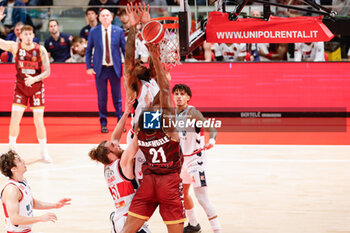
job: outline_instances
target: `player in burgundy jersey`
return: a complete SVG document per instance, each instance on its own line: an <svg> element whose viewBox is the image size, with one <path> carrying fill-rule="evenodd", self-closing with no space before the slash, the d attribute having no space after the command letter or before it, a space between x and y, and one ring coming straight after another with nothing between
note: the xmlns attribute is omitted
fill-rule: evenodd
<svg viewBox="0 0 350 233"><path fill-rule="evenodd" d="M16 73L16 80L14 96L11 114L11 118L9 130L9 145L11 149L15 149L17 137L18 137L20 129L20 122L29 101L30 107L33 111L34 122L39 143L41 147L41 155L44 162L50 162L52 161L48 153L46 142L46 130L43 119L44 111L44 86L42 80L48 77L50 73L50 66L48 56L46 49L38 44L33 42L34 36L34 32L32 26L25 25L21 30L20 38L21 42L7 41L0 39L0 49L11 52L15 57ZM4 18L4 8L0 7L0 20Z"/></svg>
<svg viewBox="0 0 350 233"><path fill-rule="evenodd" d="M182 233L185 219L183 200L183 196L181 179L179 175L183 160L183 156L180 147L178 133L174 127L154 129L147 129L144 124L144 115L149 114L160 122L160 117L166 121L174 121L175 115L169 84L165 71L160 60L160 52L159 45L150 45L148 47L156 71L157 81L160 88L159 96L160 102L160 106L154 106L151 112L144 111L135 129L135 138L137 138L138 146L144 154L146 161L143 165L143 178L131 204L126 222L123 229L122 233L134 233L151 217L158 206L161 215L170 233Z"/></svg>

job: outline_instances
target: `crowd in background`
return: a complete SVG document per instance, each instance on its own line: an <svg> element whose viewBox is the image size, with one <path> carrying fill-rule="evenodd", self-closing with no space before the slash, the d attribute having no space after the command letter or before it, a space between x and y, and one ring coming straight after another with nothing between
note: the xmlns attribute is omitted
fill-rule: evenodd
<svg viewBox="0 0 350 233"><path fill-rule="evenodd" d="M216 44L211 44L205 42L185 58L185 61L223 61L227 62L242 61L331 61L345 59L350 59L350 36L335 35L334 39L330 42L297 43L293 44ZM85 51L87 44L89 30L99 24L98 19L98 12L103 8L107 7L112 13L114 18L113 23L123 29L126 39L128 34L128 17L123 6L131 2L138 3L142 0L88 0L89 7L85 12L86 25L79 31L70 34L62 32L60 26L60 19L51 19L49 14L44 16L48 22L47 28L50 34L44 41L40 41L41 44L44 44L49 54L51 62L85 62ZM30 13L33 6L50 6L55 5L53 0L2 0L0 5L6 8L5 12L6 16L2 21L0 27L0 37L7 40L18 41L20 30L24 24L32 25L35 30L39 30L43 27L43 23L37 22L34 24ZM158 6L150 9L151 17L169 16L168 6L179 4L179 0L144 0L142 1L151 6ZM350 16L350 1L344 0L314 0L319 4L328 6L337 11L339 15ZM135 57L141 58L142 61L147 61L149 54L144 42L140 36L136 41L136 46ZM274 15L286 17L292 17L310 14L304 12L277 7L275 10ZM13 62L13 58L12 54L1 51L0 62ZM251 9L249 17L262 17L262 13L258 8L254 9L254 5L250 5ZM290 5L297 5L301 2L297 0L272 0L270 1ZM237 1L230 0L226 0L226 4L237 4ZM206 1L196 0L198 5L205 5ZM40 42L36 37L35 42ZM193 0L188 3L194 4Z"/></svg>

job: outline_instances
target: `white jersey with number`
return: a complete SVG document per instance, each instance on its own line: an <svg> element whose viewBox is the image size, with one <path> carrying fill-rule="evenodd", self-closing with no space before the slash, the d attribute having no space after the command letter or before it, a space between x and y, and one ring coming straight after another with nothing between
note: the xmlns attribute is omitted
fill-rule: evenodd
<svg viewBox="0 0 350 233"><path fill-rule="evenodd" d="M135 194L137 187L137 182L134 180L130 180L125 177L121 171L120 164L120 159L119 159L110 164L105 166L104 173L105 179L108 185L109 190L112 196L116 210L115 213L115 218L119 218L127 214L132 200Z"/></svg>
<svg viewBox="0 0 350 233"><path fill-rule="evenodd" d="M159 87L157 83L154 79L150 79L149 83L148 81L141 80L142 85L137 98L136 98L133 110L131 122L133 129L139 119L139 117L144 109L147 107L151 106L152 103L155 97L158 93L159 91Z"/></svg>
<svg viewBox="0 0 350 233"><path fill-rule="evenodd" d="M138 96L133 107L133 113L131 114L132 118L131 123L132 127L133 128L129 130L127 137L127 145L129 145L132 141L132 140L134 133L133 129L138 121L141 114L143 110L147 107L151 106L151 105L159 91L159 87L157 83L154 79L152 79L148 82L143 80L141 80L142 83L140 91ZM143 178L142 169L142 165L146 160L141 150L139 149L135 155L135 174L137 179L139 180Z"/></svg>
<svg viewBox="0 0 350 233"><path fill-rule="evenodd" d="M15 185L20 191L22 195L22 199L19 202L19 215L22 216L29 217L33 217L33 199L30 187L29 186L26 181L26 180L21 181L23 182L18 182L12 179L8 180L1 192L1 196L6 186L10 184ZM6 224L5 229L8 232L18 232L27 233L31 232L32 225L13 225L11 222L7 212L6 204L3 202L3 207L5 214L5 220Z"/></svg>
<svg viewBox="0 0 350 233"><path fill-rule="evenodd" d="M195 128L190 127L192 128L178 128L179 135L180 139L180 145L184 156L192 154L194 151L199 149L203 147L204 145L204 136L202 130L199 128L193 127ZM176 120L178 121L182 121L186 122L188 118L190 120L192 119L187 117L189 116L189 111L194 107L189 105L188 107L179 113L176 114Z"/></svg>
<svg viewBox="0 0 350 233"><path fill-rule="evenodd" d="M205 151L203 150L197 153L193 153L197 150L203 148L205 144L203 131L200 128L193 127L189 128L178 128L179 135L180 139L180 144L184 157L184 161L180 175L181 178L184 184L193 184L194 187L200 187L207 186L206 177L205 175L206 161ZM185 121L186 123L187 119L192 119L189 113L193 106L189 106L181 112L176 112L176 121Z"/></svg>

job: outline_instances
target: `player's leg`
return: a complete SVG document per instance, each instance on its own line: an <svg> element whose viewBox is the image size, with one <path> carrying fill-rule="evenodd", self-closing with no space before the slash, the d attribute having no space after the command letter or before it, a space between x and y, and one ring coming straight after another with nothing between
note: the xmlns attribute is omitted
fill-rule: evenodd
<svg viewBox="0 0 350 233"><path fill-rule="evenodd" d="M182 233L183 231L184 223L182 222L183 223L173 224L167 224L168 233Z"/></svg>
<svg viewBox="0 0 350 233"><path fill-rule="evenodd" d="M144 229L142 230L148 233L147 228L140 229L144 224L152 216L158 205L158 202L154 192L155 188L156 190L153 174L148 174L143 176L143 179L141 184L134 197L130 206L127 218L125 224L123 228L122 233L130 233L130 232L134 233L138 231Z"/></svg>
<svg viewBox="0 0 350 233"><path fill-rule="evenodd" d="M140 218L129 215L128 216L125 223L123 228L121 232L122 233L134 233L138 232L138 230L142 227L145 222L145 220Z"/></svg>
<svg viewBox="0 0 350 233"><path fill-rule="evenodd" d="M193 156L190 157L185 157L183 166L180 175L181 178L183 183L184 200L184 204L186 216L188 221L188 225L184 228L184 233L196 233L201 232L201 228L200 225L197 220L194 208L194 204L191 195L190 196L189 191L192 181L193 183L193 176L188 173L193 169L193 165L197 163Z"/></svg>
<svg viewBox="0 0 350 233"><path fill-rule="evenodd" d="M46 128L44 124L44 109L42 108L33 108L33 112L34 124L36 128L36 132L40 147L41 151L41 155L44 162L51 163L52 161L51 157L49 155L47 147L47 143Z"/></svg>
<svg viewBox="0 0 350 233"><path fill-rule="evenodd" d="M158 175L156 182L156 187L161 187L156 190L156 195L159 201L159 211L165 224L167 225L168 231L170 233L182 233L183 231L184 222L186 221L184 208L183 201L183 188L181 179L178 173L173 173L165 175Z"/></svg>
<svg viewBox="0 0 350 233"><path fill-rule="evenodd" d="M214 207L210 201L208 197L208 189L205 185L204 187L194 187L194 192L197 199L200 204L203 208L206 213L212 229L214 233L221 233L221 225L218 218L216 211Z"/></svg>
<svg viewBox="0 0 350 233"><path fill-rule="evenodd" d="M25 110L26 106L22 105L13 104L12 106L10 123L9 130L9 148L15 150L16 148L16 141L20 131L20 124L23 114Z"/></svg>

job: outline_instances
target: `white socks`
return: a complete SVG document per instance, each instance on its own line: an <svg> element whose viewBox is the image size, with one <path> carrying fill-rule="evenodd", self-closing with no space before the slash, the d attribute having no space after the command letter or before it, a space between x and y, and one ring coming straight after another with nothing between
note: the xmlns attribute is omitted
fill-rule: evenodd
<svg viewBox="0 0 350 233"><path fill-rule="evenodd" d="M194 208L187 210L186 208L185 210L186 216L188 221L190 225L195 226L199 223L198 222L196 218L196 214L195 213Z"/></svg>
<svg viewBox="0 0 350 233"><path fill-rule="evenodd" d="M14 136L9 136L9 149L12 150L16 150L16 147L17 143L16 145L17 136L12 137Z"/></svg>
<svg viewBox="0 0 350 233"><path fill-rule="evenodd" d="M46 138L42 139L40 139L38 138L39 143L41 151L41 155L44 162L49 163L53 162L52 161L52 160L48 153L47 144L47 140Z"/></svg>
<svg viewBox="0 0 350 233"><path fill-rule="evenodd" d="M209 221L209 222L214 233L221 233L221 225L217 216L215 217L210 220Z"/></svg>

